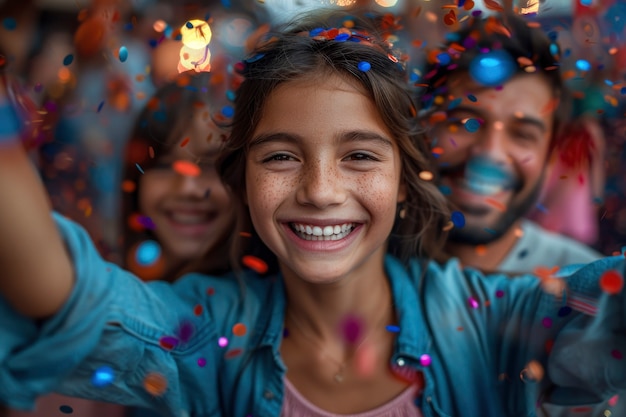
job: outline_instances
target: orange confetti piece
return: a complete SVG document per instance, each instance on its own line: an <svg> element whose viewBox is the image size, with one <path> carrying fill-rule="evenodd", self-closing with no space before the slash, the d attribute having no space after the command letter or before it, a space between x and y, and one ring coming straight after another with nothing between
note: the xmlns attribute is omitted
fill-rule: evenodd
<svg viewBox="0 0 626 417"><path fill-rule="evenodd" d="M551 268L548 268L544 266L539 266L535 268L534 267L533 274L536 275L538 278L543 279L547 279L552 277L559 269L558 265Z"/></svg>
<svg viewBox="0 0 626 417"><path fill-rule="evenodd" d="M618 294L622 291L624 283L623 277L615 270L610 270L603 273L600 279L599 284L602 290L607 293L613 295Z"/></svg>
<svg viewBox="0 0 626 417"><path fill-rule="evenodd" d="M475 4L473 0L466 0L466 1L463 6L464 10L468 11L474 8Z"/></svg>
<svg viewBox="0 0 626 417"><path fill-rule="evenodd" d="M533 65L533 61L526 57L518 57L517 60L518 64L522 67L528 66L532 66Z"/></svg>
<svg viewBox="0 0 626 417"><path fill-rule="evenodd" d="M172 165L173 170L177 173L184 176L196 177L200 175L201 171L198 165L190 161L184 160L177 160Z"/></svg>
<svg viewBox="0 0 626 417"><path fill-rule="evenodd" d="M136 187L136 185L134 181L130 180L124 180L122 183L122 190L127 193L131 193L135 191Z"/></svg>
<svg viewBox="0 0 626 417"><path fill-rule="evenodd" d="M238 323L233 326L232 331L235 336L244 336L247 332L247 327L242 323Z"/></svg>
<svg viewBox="0 0 626 417"><path fill-rule="evenodd" d="M433 113L429 118L429 124L433 124L445 121L447 119L447 115L445 111L440 111Z"/></svg>
<svg viewBox="0 0 626 417"><path fill-rule="evenodd" d="M149 110L153 111L158 109L159 103L159 99L155 97L154 97L150 99L146 105Z"/></svg>
<svg viewBox="0 0 626 417"><path fill-rule="evenodd" d="M250 238L252 235L252 234L248 232L243 232L243 231L238 234L242 237Z"/></svg>
<svg viewBox="0 0 626 417"><path fill-rule="evenodd" d="M431 152L436 155L440 155L444 153L444 149L441 147L436 147L432 148Z"/></svg>
<svg viewBox="0 0 626 417"><path fill-rule="evenodd" d="M485 201L488 204L492 206L498 210L502 212L506 211L506 205L494 199L490 198L486 198Z"/></svg>
<svg viewBox="0 0 626 417"><path fill-rule="evenodd" d="M485 245L478 245L475 247L475 251L478 256L484 256L487 252L487 246Z"/></svg>
<svg viewBox="0 0 626 417"><path fill-rule="evenodd" d="M190 139L191 138L187 137L185 138L181 141L180 146L181 148L186 146L189 143Z"/></svg>
<svg viewBox="0 0 626 417"><path fill-rule="evenodd" d="M242 258L242 263L247 267L251 269L260 274L264 274L268 271L268 267L266 262L254 256L247 255Z"/></svg>
<svg viewBox="0 0 626 417"><path fill-rule="evenodd" d="M167 389L167 381L165 377L159 373L153 372L146 375L143 382L144 388L147 392L154 396L160 396L164 394Z"/></svg>

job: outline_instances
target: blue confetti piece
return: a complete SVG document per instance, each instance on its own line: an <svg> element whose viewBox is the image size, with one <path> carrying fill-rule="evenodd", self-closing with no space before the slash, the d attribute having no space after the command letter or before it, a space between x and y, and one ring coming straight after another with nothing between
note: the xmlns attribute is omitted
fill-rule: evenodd
<svg viewBox="0 0 626 417"><path fill-rule="evenodd" d="M542 204L538 203L535 207L543 213L548 213L549 210L544 206Z"/></svg>
<svg viewBox="0 0 626 417"><path fill-rule="evenodd" d="M127 60L128 56L128 51L126 46L121 46L119 50L119 58L120 62L124 62Z"/></svg>
<svg viewBox="0 0 626 417"><path fill-rule="evenodd" d="M139 264L144 266L152 264L157 261L161 254L161 250L160 246L156 241L152 240L148 240L141 242L137 248L136 255L136 259Z"/></svg>
<svg viewBox="0 0 626 417"><path fill-rule="evenodd" d="M462 98L460 97L451 101L448 105L447 109L450 110L454 109L456 107L462 103Z"/></svg>
<svg viewBox="0 0 626 417"><path fill-rule="evenodd" d="M69 414L73 413L73 408L67 405L63 405L59 407L59 409L60 411L65 414Z"/></svg>
<svg viewBox="0 0 626 417"><path fill-rule="evenodd" d="M371 65L369 62L363 61L361 62L359 62L358 67L359 70L363 72L366 72L370 70L371 69Z"/></svg>
<svg viewBox="0 0 626 417"><path fill-rule="evenodd" d="M68 66L71 65L74 59L74 57L72 54L68 54L63 60L63 64L64 66Z"/></svg>
<svg viewBox="0 0 626 417"><path fill-rule="evenodd" d="M472 79L479 84L491 87L502 85L513 76L517 68L516 63L508 52L501 50L495 50L477 56L471 62L469 68L469 73Z"/></svg>
<svg viewBox="0 0 626 417"><path fill-rule="evenodd" d="M495 235L496 233L497 232L493 229L489 228L484 228L483 230L490 234Z"/></svg>
<svg viewBox="0 0 626 417"><path fill-rule="evenodd" d="M453 211L451 214L451 220L455 227L460 228L464 227L465 225L465 218L462 212L458 211Z"/></svg>
<svg viewBox="0 0 626 417"><path fill-rule="evenodd" d="M468 94L467 97L471 102L476 102L479 100L472 94Z"/></svg>
<svg viewBox="0 0 626 417"><path fill-rule="evenodd" d="M144 174L144 170L142 169L138 163L135 164L137 169L139 170L141 174Z"/></svg>
<svg viewBox="0 0 626 417"><path fill-rule="evenodd" d="M446 66L451 63L451 58L449 54L444 52L440 53L436 56L437 61L441 64L441 65Z"/></svg>
<svg viewBox="0 0 626 417"><path fill-rule="evenodd" d="M192 23L189 21L187 21L185 25L187 29L192 29L194 27Z"/></svg>
<svg viewBox="0 0 626 417"><path fill-rule="evenodd" d="M583 71L588 71L591 69L591 65L588 61L581 59L580 59L576 61L575 65L578 70Z"/></svg>
<svg viewBox="0 0 626 417"><path fill-rule="evenodd" d="M227 118L230 118L234 116L234 108L231 106L224 106L221 110L222 115Z"/></svg>
<svg viewBox="0 0 626 417"><path fill-rule="evenodd" d="M105 103L105 101L103 101L98 105L97 109L97 113L99 113L102 109Z"/></svg>
<svg viewBox="0 0 626 417"><path fill-rule="evenodd" d="M525 249L521 251L518 256L519 259L522 259L527 256L528 252L528 251L529 250Z"/></svg>
<svg viewBox="0 0 626 417"><path fill-rule="evenodd" d="M557 314L558 314L559 317L564 317L568 315L572 312L572 308L568 306L564 306L559 309Z"/></svg>
<svg viewBox="0 0 626 417"><path fill-rule="evenodd" d="M387 331L395 333L399 333L400 331L400 327L396 325L388 325L385 327Z"/></svg>
<svg viewBox="0 0 626 417"><path fill-rule="evenodd" d="M96 370L92 377L91 383L95 386L100 388L111 384L114 380L114 373L111 367L107 366L102 366Z"/></svg>
<svg viewBox="0 0 626 417"><path fill-rule="evenodd" d="M474 118L470 118L469 120L468 118L464 124L465 130L471 133L477 132L476 131L480 128L480 124L479 120Z"/></svg>

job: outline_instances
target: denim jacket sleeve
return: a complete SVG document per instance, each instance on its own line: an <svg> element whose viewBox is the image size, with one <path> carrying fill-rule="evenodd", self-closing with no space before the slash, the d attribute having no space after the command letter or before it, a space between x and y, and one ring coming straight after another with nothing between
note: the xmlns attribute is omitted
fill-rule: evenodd
<svg viewBox="0 0 626 417"><path fill-rule="evenodd" d="M423 295L425 316L432 330L434 356L431 366L437 388L437 396L433 398L441 409L439 415L462 415L469 410L476 410L476 415L534 416L536 404L547 399L553 404L572 405L592 404L605 400L626 389L626 340L626 290L612 295L601 289L600 280L605 272L612 271L624 276L624 258L612 256L578 268L565 268L555 277L484 275L472 269L461 269L454 260L441 267L434 263L429 264Z"/></svg>
<svg viewBox="0 0 626 417"><path fill-rule="evenodd" d="M206 366L201 373L188 371L197 368L200 356L208 364L216 364L215 333L209 309L193 311L195 302L202 299L203 288L192 276L185 285L183 295L174 286L164 283L145 284L131 274L102 260L85 231L55 213L55 218L74 262L76 281L70 299L54 317L39 323L18 314L4 300L0 299L0 401L17 408L32 409L36 397L44 393L54 391L73 396L155 408L170 415L184 415L194 401L188 392L197 392L200 387L205 399L193 406L204 414L211 415L218 409L216 378L216 366ZM93 383L95 372L109 368L114 380L108 384Z"/></svg>

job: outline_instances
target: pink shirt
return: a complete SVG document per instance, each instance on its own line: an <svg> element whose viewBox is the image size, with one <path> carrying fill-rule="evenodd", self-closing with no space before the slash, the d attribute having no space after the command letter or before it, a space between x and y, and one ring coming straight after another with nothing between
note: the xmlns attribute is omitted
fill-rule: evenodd
<svg viewBox="0 0 626 417"><path fill-rule="evenodd" d="M421 417L422 415L419 409L414 403L414 400L418 394L418 386L412 385L391 401L381 406L369 411L361 413L345 415L346 414L336 414L325 411L316 406L303 397L289 381L285 378L284 380L285 388L284 400L281 413L281 417Z"/></svg>

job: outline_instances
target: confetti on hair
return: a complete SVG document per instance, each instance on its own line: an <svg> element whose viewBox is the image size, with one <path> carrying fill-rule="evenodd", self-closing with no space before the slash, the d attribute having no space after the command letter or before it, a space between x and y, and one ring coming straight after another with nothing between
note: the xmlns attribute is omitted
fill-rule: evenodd
<svg viewBox="0 0 626 417"><path fill-rule="evenodd" d="M370 63L365 61L362 61L358 63L358 69L363 72L366 72L370 70L371 69L371 65Z"/></svg>
<svg viewBox="0 0 626 417"><path fill-rule="evenodd" d="M144 174L144 171L138 163L135 164L135 165L137 169L138 169L141 174Z"/></svg>
<svg viewBox="0 0 626 417"><path fill-rule="evenodd" d="M453 211L451 214L451 220L456 228L461 228L465 226L465 218L462 212L458 211Z"/></svg>

